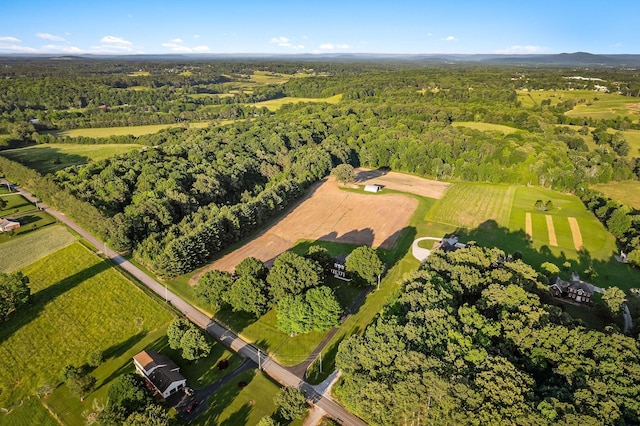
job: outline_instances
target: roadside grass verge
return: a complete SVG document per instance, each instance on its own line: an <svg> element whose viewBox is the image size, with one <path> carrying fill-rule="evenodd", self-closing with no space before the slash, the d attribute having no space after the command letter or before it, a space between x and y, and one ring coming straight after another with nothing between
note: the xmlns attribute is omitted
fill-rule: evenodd
<svg viewBox="0 0 640 426"><path fill-rule="evenodd" d="M0 217L6 217L12 215L16 215L25 212L36 210L34 205L21 195L17 193L14 194L2 196L2 199L7 202L7 204L4 209L0 209Z"/></svg>
<svg viewBox="0 0 640 426"><path fill-rule="evenodd" d="M57 386L61 370L66 364L83 365L94 351L100 351L108 358L117 356L151 331L168 323L173 316L128 281L117 271L79 243L74 243L46 257L23 269L24 274L30 279L32 302L7 321L0 330L0 363L0 406L10 406L35 393L38 388L46 384Z"/></svg>
<svg viewBox="0 0 640 426"><path fill-rule="evenodd" d="M181 125L171 124L159 124L155 125L127 126L98 128L86 128L66 130L54 131L51 132L54 136L59 137L67 136L72 138L75 137L85 137L98 138L103 137L128 135L137 136L156 133L163 129L179 127ZM187 125L196 128L203 128L208 126L209 122L192 122Z"/></svg>
<svg viewBox="0 0 640 426"><path fill-rule="evenodd" d="M640 210L640 181L627 181L623 182L615 182L592 185L591 188L603 193L605 197L608 197L623 204L630 206L637 210Z"/></svg>
<svg viewBox="0 0 640 426"><path fill-rule="evenodd" d="M54 225L38 229L37 232L30 232L24 235L14 236L9 240L5 241L0 244L0 258L2 261L0 264L0 272L10 273L21 269L52 253L53 253L75 242L78 239L73 235L62 225Z"/></svg>
<svg viewBox="0 0 640 426"><path fill-rule="evenodd" d="M2 155L13 161L18 162L43 174L51 173L68 167L85 164L90 161L96 161L104 159L140 148L142 145L134 144L61 144L52 143L31 146L2 152Z"/></svg>

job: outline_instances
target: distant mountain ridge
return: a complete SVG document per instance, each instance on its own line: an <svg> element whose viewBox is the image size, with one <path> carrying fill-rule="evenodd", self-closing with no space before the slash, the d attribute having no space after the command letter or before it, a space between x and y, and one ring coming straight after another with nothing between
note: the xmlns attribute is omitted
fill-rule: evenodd
<svg viewBox="0 0 640 426"><path fill-rule="evenodd" d="M548 54L382 54L357 53L289 54L245 53L231 54L147 54L125 55L104 55L82 54L77 55L25 54L0 54L0 58L45 58L61 60L88 59L102 59L115 58L125 60L151 60L179 58L184 59L212 59L229 60L233 59L294 60L315 62L320 61L399 61L441 63L471 63L475 62L489 64L530 65L585 66L615 66L640 67L640 54L595 54L587 52L576 52L572 53Z"/></svg>

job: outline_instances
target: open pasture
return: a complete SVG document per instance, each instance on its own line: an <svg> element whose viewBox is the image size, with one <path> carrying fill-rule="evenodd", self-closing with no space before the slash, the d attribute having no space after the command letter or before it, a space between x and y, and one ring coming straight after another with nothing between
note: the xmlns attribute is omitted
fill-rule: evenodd
<svg viewBox="0 0 640 426"><path fill-rule="evenodd" d="M0 209L0 217L5 217L19 215L19 214L33 210L35 210L35 206L24 197L18 193L14 193L9 195L2 195L2 198L7 204L4 209Z"/></svg>
<svg viewBox="0 0 640 426"><path fill-rule="evenodd" d="M508 135L522 130L513 127L502 125L489 123L477 122L453 122L452 125L454 127L464 127L473 129L481 131L493 131L501 133Z"/></svg>
<svg viewBox="0 0 640 426"><path fill-rule="evenodd" d="M629 153L627 154L626 158L630 159L636 157L640 157L640 130L630 129L631 130L622 131L623 138L629 143L630 147ZM580 135L585 142L590 150L598 149L598 146L593 139L591 133L586 134L588 135ZM568 125L557 125L561 127L568 127L576 131L580 130L582 126ZM619 131L608 127L607 132L610 134L614 134ZM589 132L593 131L595 127L589 127Z"/></svg>
<svg viewBox="0 0 640 426"><path fill-rule="evenodd" d="M62 225L52 225L21 235L17 234L0 244L0 258L2 261L0 264L0 272L8 273L17 271L33 263L42 258L63 248L75 242L78 239L73 235Z"/></svg>
<svg viewBox="0 0 640 426"><path fill-rule="evenodd" d="M621 203L632 207L635 209L640 210L640 181L626 181L624 182L615 182L592 185L591 188L602 192L605 196Z"/></svg>
<svg viewBox="0 0 640 426"><path fill-rule="evenodd" d="M41 144L2 152L2 155L13 161L18 162L43 174L51 173L68 167L85 164L90 161L98 161L104 159L136 149L140 149L141 145L135 144Z"/></svg>
<svg viewBox="0 0 640 426"><path fill-rule="evenodd" d="M252 104L259 107L263 106L267 108L272 111L279 109L282 105L291 103L293 104L305 102L323 102L333 104L338 104L342 98L342 94L338 94L327 98L304 98L286 97L260 102Z"/></svg>
<svg viewBox="0 0 640 426"><path fill-rule="evenodd" d="M504 185L472 184L453 184L427 215L427 220L467 228L474 228L487 221L492 220L505 227L508 222L515 188Z"/></svg>
<svg viewBox="0 0 640 426"><path fill-rule="evenodd" d="M262 85L273 84L283 84L290 80L294 76L290 75L284 74L265 71L254 71L251 76L251 80Z"/></svg>
<svg viewBox="0 0 640 426"><path fill-rule="evenodd" d="M127 348L145 336L151 331L167 323L173 315L147 297L107 263L79 243L75 243L52 254L23 269L24 274L29 277L33 301L2 326L0 333L0 407L10 406L31 395L43 384L58 384L61 369L67 364L82 365L87 362L89 355L96 351L102 351L106 359L118 355L123 348Z"/></svg>
<svg viewBox="0 0 640 426"><path fill-rule="evenodd" d="M60 130L50 132L57 137L79 137L102 138L112 136L120 136L127 135L138 136L156 133L163 129L179 127L179 125L173 124L157 124L155 125L127 126L98 128L86 128L67 130ZM209 122L195 122L187 124L191 127L198 128L203 128L208 126Z"/></svg>

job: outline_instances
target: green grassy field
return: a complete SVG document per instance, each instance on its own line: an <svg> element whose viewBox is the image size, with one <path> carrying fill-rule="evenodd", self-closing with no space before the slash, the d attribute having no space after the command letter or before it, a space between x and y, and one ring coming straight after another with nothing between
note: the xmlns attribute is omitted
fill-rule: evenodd
<svg viewBox="0 0 640 426"><path fill-rule="evenodd" d="M131 76L150 76L150 72L146 71L138 71L134 72L131 73L127 75Z"/></svg>
<svg viewBox="0 0 640 426"><path fill-rule="evenodd" d="M616 182L592 185L591 188L602 192L605 196L621 203L632 207L640 211L640 181L627 181L625 182Z"/></svg>
<svg viewBox="0 0 640 426"><path fill-rule="evenodd" d="M0 209L0 217L5 217L13 215L16 215L34 210L36 210L34 205L21 195L17 193L13 193L15 194L5 195L1 198L7 202L7 204L4 209Z"/></svg>
<svg viewBox="0 0 640 426"><path fill-rule="evenodd" d="M630 130L622 131L623 137L630 145L630 150L626 157L626 158L631 159L635 157L640 157L640 130L635 130ZM590 150L595 150L599 148L596 144L591 134L590 133L586 135L580 135L587 145ZM577 131L580 130L581 126L567 125L558 125L558 126L571 128ZM610 128L606 130L609 134L613 134L619 131ZM594 127L589 127L590 132L594 130Z"/></svg>
<svg viewBox="0 0 640 426"><path fill-rule="evenodd" d="M234 93L222 93L218 94L206 93L201 93L197 94L190 94L189 97L195 99L207 98L212 97L217 97L221 98L232 97L234 96Z"/></svg>
<svg viewBox="0 0 640 426"><path fill-rule="evenodd" d="M73 235L62 225L54 225L45 227L21 236L15 236L8 240L0 244L0 258L2 261L0 264L0 272L7 273L17 271L44 257L61 249L75 242L78 239Z"/></svg>
<svg viewBox="0 0 640 426"><path fill-rule="evenodd" d="M6 151L4 151L0 154L14 161L18 162L43 174L50 173L63 169L70 166L85 164L90 161L96 161L107 158L136 149L140 149L141 145L133 144L43 144Z"/></svg>
<svg viewBox="0 0 640 426"><path fill-rule="evenodd" d="M436 202L436 206L429 212L427 220L469 228L476 227L488 220L494 220L505 227L508 222L514 192L514 188L506 185L496 185L463 183L452 185L447 191L444 197Z"/></svg>
<svg viewBox="0 0 640 426"><path fill-rule="evenodd" d="M282 105L290 103L313 102L323 102L332 104L336 104L341 101L342 95L338 94L331 97L325 98L301 98L287 97L260 102L252 104L259 107L263 106L268 108L269 110L274 111L280 108Z"/></svg>
<svg viewBox="0 0 640 426"><path fill-rule="evenodd" d="M196 418L192 423L198 425L256 425L262 417L272 415L276 408L273 399L280 387L259 371L253 370L244 372L213 395L209 401L207 410ZM297 426L302 424L302 420L297 420L289 425ZM237 385L242 381L247 385L242 388Z"/></svg>
<svg viewBox="0 0 640 426"><path fill-rule="evenodd" d="M59 426L58 422L42 404L40 400L34 397L24 401L23 404L15 408L8 414L0 413L0 426L31 426L35 425L42 426Z"/></svg>
<svg viewBox="0 0 640 426"><path fill-rule="evenodd" d="M6 233L0 234L0 244L8 242L20 238L25 235L30 234L49 225L56 223L56 219L44 211L39 211L34 209L32 210L15 214L6 215L11 219L20 223L21 227Z"/></svg>
<svg viewBox="0 0 640 426"><path fill-rule="evenodd" d="M453 122L451 126L458 127L465 127L481 131L496 131L505 134L511 134L521 130L508 126L488 123L478 122Z"/></svg>
<svg viewBox="0 0 640 426"><path fill-rule="evenodd" d="M271 84L284 84L292 78L292 75L290 75L265 71L255 71L251 76L251 80L262 85Z"/></svg>
<svg viewBox="0 0 640 426"><path fill-rule="evenodd" d="M128 126L99 128L86 128L61 131L56 131L50 132L57 137L62 137L66 136L71 137L89 137L93 138L128 135L137 136L156 133L163 129L179 127L174 124L158 124L156 125ZM199 128L203 128L208 126L209 122L194 122L192 123L188 123L190 127Z"/></svg>
<svg viewBox="0 0 640 426"><path fill-rule="evenodd" d="M82 365L95 350L103 351L106 359L118 356L153 330L166 325L173 316L134 286L112 267L79 243L75 243L52 254L23 269L24 274L29 277L32 294L32 302L3 325L0 331L0 407L8 407L35 393L36 389L45 384L57 385L62 367L67 364Z"/></svg>

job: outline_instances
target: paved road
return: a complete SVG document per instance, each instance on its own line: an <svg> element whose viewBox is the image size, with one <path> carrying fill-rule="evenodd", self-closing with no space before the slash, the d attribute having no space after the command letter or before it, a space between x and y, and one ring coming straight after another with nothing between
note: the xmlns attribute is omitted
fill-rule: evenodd
<svg viewBox="0 0 640 426"><path fill-rule="evenodd" d="M284 386L296 386L301 388L310 400L343 425L354 426L366 425L366 423L330 399L317 393L312 386L300 379L256 348L240 338L233 332L225 328L198 309L188 303L172 292L114 251L110 250L107 246L62 213L59 212L40 202L39 207L75 231L97 248L101 249L104 254L154 292L166 300L193 322L201 327L221 342L242 356L250 359L257 363L265 373ZM13 187L30 201L35 203L36 199L32 194L22 188L15 186ZM6 180L0 178L0 184L6 185Z"/></svg>

